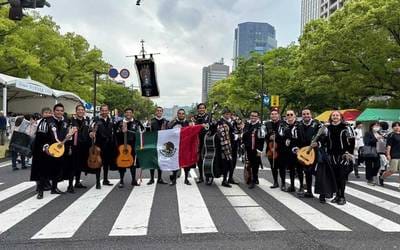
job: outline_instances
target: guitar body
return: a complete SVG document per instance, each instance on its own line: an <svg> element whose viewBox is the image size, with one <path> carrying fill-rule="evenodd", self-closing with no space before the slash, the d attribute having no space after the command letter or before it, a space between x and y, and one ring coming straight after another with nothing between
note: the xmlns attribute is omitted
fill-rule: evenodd
<svg viewBox="0 0 400 250"><path fill-rule="evenodd" d="M102 164L101 153L101 149L97 146L94 143L89 149L89 156L87 161L88 167L92 169L96 169L101 168Z"/></svg>
<svg viewBox="0 0 400 250"><path fill-rule="evenodd" d="M59 158L63 156L65 151L65 148L64 143L55 143L51 144L48 150L51 156L57 158Z"/></svg>
<svg viewBox="0 0 400 250"><path fill-rule="evenodd" d="M206 134L204 138L204 146L203 151L204 149L203 165L204 173L206 178L218 178L221 176L220 161L218 153L219 151L216 145L218 145L216 141L217 139L215 133L214 135Z"/></svg>
<svg viewBox="0 0 400 250"><path fill-rule="evenodd" d="M276 142L272 141L268 143L268 148L267 155L268 159L276 159L278 158L278 154L277 149L278 151L278 146Z"/></svg>
<svg viewBox="0 0 400 250"><path fill-rule="evenodd" d="M308 166L312 165L315 161L316 156L315 151L314 149L309 146L305 146L307 147L302 147L297 153L297 158L300 163L306 166Z"/></svg>
<svg viewBox="0 0 400 250"><path fill-rule="evenodd" d="M117 166L121 168L128 168L134 165L134 158L132 155L132 149L131 145L120 145L118 148L118 155L116 161Z"/></svg>

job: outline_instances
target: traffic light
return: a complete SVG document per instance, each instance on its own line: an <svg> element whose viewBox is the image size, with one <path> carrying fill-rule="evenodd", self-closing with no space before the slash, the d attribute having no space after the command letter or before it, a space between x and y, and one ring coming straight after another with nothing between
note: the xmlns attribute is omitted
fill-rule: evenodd
<svg viewBox="0 0 400 250"><path fill-rule="evenodd" d="M50 7L50 4L45 0L8 0L8 4L9 3L11 7L9 13L9 18L12 20L21 20L24 15L22 9L25 8L42 8L45 6Z"/></svg>

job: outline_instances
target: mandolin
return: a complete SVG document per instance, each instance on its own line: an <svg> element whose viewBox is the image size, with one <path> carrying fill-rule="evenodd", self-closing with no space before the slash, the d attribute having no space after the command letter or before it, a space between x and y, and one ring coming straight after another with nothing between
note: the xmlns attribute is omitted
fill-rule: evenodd
<svg viewBox="0 0 400 250"><path fill-rule="evenodd" d="M51 156L55 158L59 158L63 156L65 151L65 147L64 145L67 140L71 139L72 135L76 132L76 129L74 128L70 128L68 133L63 141L54 143L49 146L48 151L50 155Z"/></svg>
<svg viewBox="0 0 400 250"><path fill-rule="evenodd" d="M128 145L127 142L127 124L124 120L123 122L124 144L118 146L118 155L116 161L117 166L121 168L128 168L134 165L134 158L132 155L132 149L131 145Z"/></svg>
<svg viewBox="0 0 400 250"><path fill-rule="evenodd" d="M89 154L87 162L89 168L93 169L97 169L101 167L102 166L101 149L96 145L95 144L95 138L92 138L92 144L90 148L89 149ZM96 133L97 129L97 124L92 132Z"/></svg>
<svg viewBox="0 0 400 250"><path fill-rule="evenodd" d="M297 158L299 162L305 166L311 166L315 161L316 155L315 150L311 145L316 142L317 142L320 136L324 133L325 127L326 126L322 126L318 131L316 136L313 139L310 145L300 148L297 153Z"/></svg>

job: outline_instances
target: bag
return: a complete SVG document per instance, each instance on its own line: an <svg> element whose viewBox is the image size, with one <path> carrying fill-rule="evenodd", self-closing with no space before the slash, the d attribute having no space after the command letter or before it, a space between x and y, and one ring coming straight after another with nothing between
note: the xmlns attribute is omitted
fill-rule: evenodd
<svg viewBox="0 0 400 250"><path fill-rule="evenodd" d="M381 154L385 154L386 150L386 143L382 141L378 141L376 147L377 153Z"/></svg>
<svg viewBox="0 0 400 250"><path fill-rule="evenodd" d="M369 146L365 146L361 148L360 149L360 153L361 157L365 159L366 158L374 158L378 157L378 153L376 147Z"/></svg>

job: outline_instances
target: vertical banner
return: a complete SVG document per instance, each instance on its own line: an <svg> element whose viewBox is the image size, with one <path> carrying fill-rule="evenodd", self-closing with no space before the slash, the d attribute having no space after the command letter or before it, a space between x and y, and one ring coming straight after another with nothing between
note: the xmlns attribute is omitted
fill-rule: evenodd
<svg viewBox="0 0 400 250"><path fill-rule="evenodd" d="M156 77L156 73L155 64L152 58L146 59L148 58L137 58L136 60L135 58L135 63L137 71L139 78L142 96L147 97L159 97L159 90Z"/></svg>

